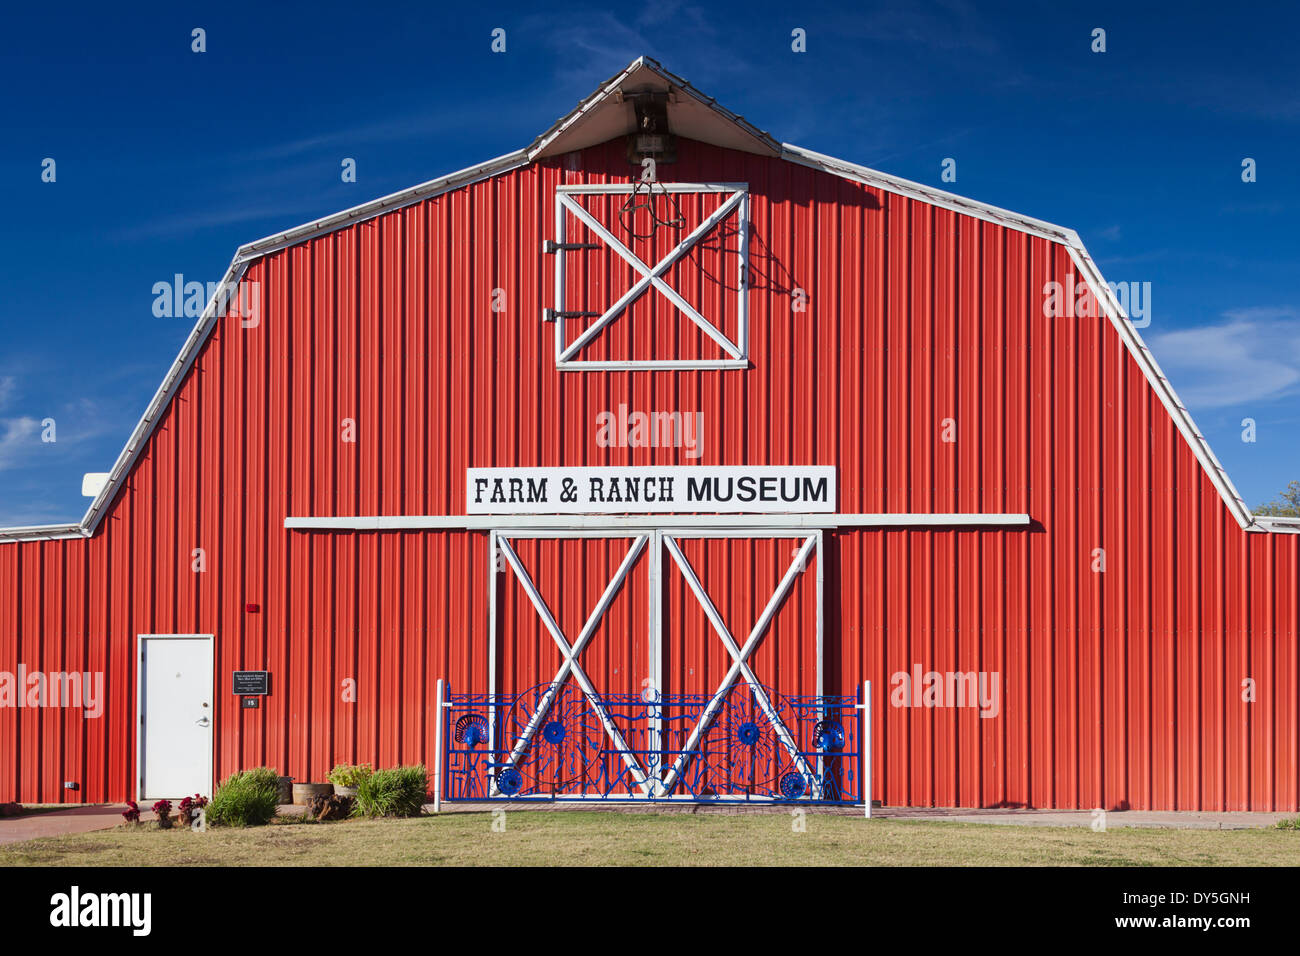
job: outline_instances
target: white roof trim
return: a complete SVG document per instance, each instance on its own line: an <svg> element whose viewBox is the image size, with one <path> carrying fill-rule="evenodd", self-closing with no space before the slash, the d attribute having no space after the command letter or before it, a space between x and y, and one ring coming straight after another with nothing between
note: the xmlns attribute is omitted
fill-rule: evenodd
<svg viewBox="0 0 1300 956"><path fill-rule="evenodd" d="M0 528L0 544L12 541L34 541L93 536L108 506L116 497L159 420L180 386L215 324L220 312L252 261L290 245L334 231L346 226L527 164L524 149L343 211L239 247L226 272L118 458L105 485L78 524Z"/></svg>
<svg viewBox="0 0 1300 956"><path fill-rule="evenodd" d="M416 203L528 164L527 150L520 149L488 161L377 199L241 246L236 253L235 261L250 261L283 248Z"/></svg>
<svg viewBox="0 0 1300 956"><path fill-rule="evenodd" d="M60 525L28 526L13 527L5 529L0 529L0 544L12 541L38 541L72 539L90 537L81 524L62 524Z"/></svg>
<svg viewBox="0 0 1300 956"><path fill-rule="evenodd" d="M1244 530L1251 530L1256 520L1206 440L1143 340L1077 235L1072 232L1069 245L1070 256L1125 345L1152 387L1237 522ZM1274 530L1261 525L1254 529Z"/></svg>
<svg viewBox="0 0 1300 956"><path fill-rule="evenodd" d="M1076 235L1070 229L888 174L819 153L791 144L783 144L782 158L798 164L834 174L843 178L1018 230L1051 241L1069 244L1069 237Z"/></svg>
<svg viewBox="0 0 1300 956"><path fill-rule="evenodd" d="M786 160L1065 245L1085 281L1240 526L1249 531L1300 533L1300 519L1294 527L1283 518L1254 517L1112 292L1075 231L789 144L777 144L770 136L724 108L648 57L639 57L525 148L239 247L213 299L208 304L110 472L111 477L78 524L0 528L0 543L86 537L94 535L108 505L115 499L136 460L214 326L219 298L235 287L251 261L284 248L528 164L545 154L546 147L603 99L616 93L620 84L636 71L649 69L680 92L701 102Z"/></svg>
<svg viewBox="0 0 1300 956"><path fill-rule="evenodd" d="M686 80L668 71L652 58L641 56L601 85L576 108L535 139L526 151L530 161L549 155L571 151L552 147L611 98L620 96L624 84L647 73L663 82L673 92L712 112L723 125L733 128L741 134L740 143L749 143L749 151L776 157L781 155L782 147L775 139L740 116L723 107L715 100L695 88Z"/></svg>
<svg viewBox="0 0 1300 956"><path fill-rule="evenodd" d="M798 147L786 143L783 158L877 188L1021 231L1066 246L1076 267L1141 370L1240 526L1247 530L1283 531L1283 527L1255 518L1170 383L1103 277L1075 230L1032 218Z"/></svg>
<svg viewBox="0 0 1300 956"><path fill-rule="evenodd" d="M1296 517L1276 516L1255 516L1254 520L1257 527L1250 530L1264 530L1275 533L1300 534L1300 518Z"/></svg>

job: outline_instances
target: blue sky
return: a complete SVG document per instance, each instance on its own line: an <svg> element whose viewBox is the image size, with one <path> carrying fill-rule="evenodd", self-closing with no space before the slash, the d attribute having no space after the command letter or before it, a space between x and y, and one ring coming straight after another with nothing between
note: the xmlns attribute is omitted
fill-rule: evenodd
<svg viewBox="0 0 1300 956"><path fill-rule="evenodd" d="M6 213L0 245L0 526L74 520L82 515L81 473L108 470L190 329L191 319L154 317L152 285L181 272L188 280L217 281L239 244L520 147L638 54L647 54L780 139L1077 229L1110 282L1151 282L1151 324L1143 334L1251 507L1300 476L1300 245L1295 222L1300 206L1300 87L1293 50L1300 14L1291 6L1097 3L974 4L898 2L844 5L639 3L608 6L483 4L443 11L429 5L201 5L189 7L9 6L0 38L0 192ZM341 158L357 159L358 182L340 182ZM505 55L488 49L494 27L508 31ZM190 52L194 27L207 30L207 53ZM794 27L807 30L807 53L790 52ZM40 422L54 417L58 441L42 443ZM946 156L957 160L957 182L939 180ZM1240 179L1244 157L1257 160L1257 182ZM1245 416L1257 421L1257 442L1240 440ZM45 157L56 159L56 183L40 181ZM1090 51L1096 27L1106 29L1107 52Z"/></svg>

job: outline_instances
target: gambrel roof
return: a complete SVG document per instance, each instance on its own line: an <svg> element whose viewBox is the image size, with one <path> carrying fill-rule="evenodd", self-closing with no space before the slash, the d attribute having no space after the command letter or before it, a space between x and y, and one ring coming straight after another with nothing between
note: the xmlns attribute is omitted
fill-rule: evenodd
<svg viewBox="0 0 1300 956"><path fill-rule="evenodd" d="M625 94L650 91L668 94L673 107L669 114L670 130L683 138L786 160L884 191L904 196L1064 245L1077 269L1240 526L1246 530L1300 532L1300 519L1257 517L1252 514L1100 272L1075 231L779 141L727 109L648 57L639 57L601 86L526 147L502 156L239 247L217 291L196 324L115 463L107 481L79 523L0 529L0 542L92 536L188 372L250 262L284 248L534 162L620 137L635 130L635 113Z"/></svg>

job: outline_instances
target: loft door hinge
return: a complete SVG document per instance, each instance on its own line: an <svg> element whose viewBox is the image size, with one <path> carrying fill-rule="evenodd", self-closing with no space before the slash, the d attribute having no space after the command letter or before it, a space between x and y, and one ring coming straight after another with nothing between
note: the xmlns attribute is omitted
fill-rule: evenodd
<svg viewBox="0 0 1300 956"><path fill-rule="evenodd" d="M559 251L564 250L579 250L596 249L600 248L600 244L596 243L562 243L547 239L543 243L543 251L547 254L554 254Z"/></svg>
<svg viewBox="0 0 1300 956"><path fill-rule="evenodd" d="M543 320L547 322L551 322L555 321L559 318L569 319L570 318L587 318L598 317L603 313L587 311L559 311L554 309L546 308L543 312Z"/></svg>

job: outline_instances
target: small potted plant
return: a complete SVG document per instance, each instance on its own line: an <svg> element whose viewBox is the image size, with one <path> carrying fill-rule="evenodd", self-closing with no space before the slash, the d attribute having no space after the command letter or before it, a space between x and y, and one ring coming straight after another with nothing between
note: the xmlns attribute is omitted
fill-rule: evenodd
<svg viewBox="0 0 1300 956"><path fill-rule="evenodd" d="M158 815L158 823L159 829L170 829L173 825L171 814L172 805L170 801L163 799L158 801L153 805L152 810Z"/></svg>
<svg viewBox="0 0 1300 956"><path fill-rule="evenodd" d="M196 793L191 797L185 797L178 803L178 819L184 827L190 827L199 813L208 803L208 799Z"/></svg>
<svg viewBox="0 0 1300 956"><path fill-rule="evenodd" d="M335 795L347 797L355 797L360 783L371 775L373 771L369 764L354 765L346 764L337 764L329 774L328 779L333 784Z"/></svg>
<svg viewBox="0 0 1300 956"><path fill-rule="evenodd" d="M122 812L125 822L133 824L139 824L140 820L140 811L137 803L132 800L127 800L127 810Z"/></svg>

